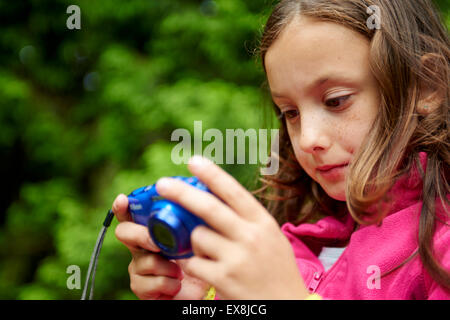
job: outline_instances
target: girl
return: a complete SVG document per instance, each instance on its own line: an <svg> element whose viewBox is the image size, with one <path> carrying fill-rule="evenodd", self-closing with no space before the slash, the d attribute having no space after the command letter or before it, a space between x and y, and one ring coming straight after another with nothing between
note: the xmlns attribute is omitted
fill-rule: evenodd
<svg viewBox="0 0 450 320"><path fill-rule="evenodd" d="M280 140L280 169L277 175L263 179L264 187L257 192L263 201L259 202L230 176L211 162L194 157L188 167L223 201L176 180L165 178L158 180L157 189L163 197L177 202L206 221L213 228L197 227L191 237L195 257L183 261L168 261L153 252L158 250L151 241L146 228L130 222L126 197L119 194L112 207L120 222L115 235L131 250L133 258L129 268L131 289L141 299L202 299L209 283L215 287L221 299L450 299L449 160L449 96L450 44L448 34L430 0L284 0L276 6L266 25L261 41L260 52L275 110L281 119Z"/></svg>

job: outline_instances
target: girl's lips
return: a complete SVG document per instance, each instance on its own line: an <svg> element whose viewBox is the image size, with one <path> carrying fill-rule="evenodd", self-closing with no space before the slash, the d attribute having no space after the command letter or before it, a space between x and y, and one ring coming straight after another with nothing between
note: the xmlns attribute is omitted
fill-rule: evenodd
<svg viewBox="0 0 450 320"><path fill-rule="evenodd" d="M345 170L348 166L348 162L344 164L336 165L331 165L319 167L318 166L317 170L321 176L327 180L334 181L338 180L342 178Z"/></svg>
<svg viewBox="0 0 450 320"><path fill-rule="evenodd" d="M319 171L328 171L334 168L346 166L349 164L347 163L343 163L345 164L330 165L319 167L316 169Z"/></svg>

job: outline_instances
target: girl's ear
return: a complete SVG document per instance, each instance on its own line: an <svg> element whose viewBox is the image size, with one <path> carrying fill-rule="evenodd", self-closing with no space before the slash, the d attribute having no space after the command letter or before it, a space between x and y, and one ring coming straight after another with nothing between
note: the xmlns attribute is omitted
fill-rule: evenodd
<svg viewBox="0 0 450 320"><path fill-rule="evenodd" d="M440 107L444 101L445 97L445 89L441 85L448 82L442 80L443 76L441 72L444 70L443 57L437 54L429 53L422 56L421 61L421 67L420 74L422 75L420 83L420 97L416 109L419 114L426 115L434 111Z"/></svg>

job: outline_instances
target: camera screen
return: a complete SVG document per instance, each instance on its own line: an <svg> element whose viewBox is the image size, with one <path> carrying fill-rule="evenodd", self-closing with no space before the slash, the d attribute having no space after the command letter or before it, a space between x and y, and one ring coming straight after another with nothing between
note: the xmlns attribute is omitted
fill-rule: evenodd
<svg viewBox="0 0 450 320"><path fill-rule="evenodd" d="M156 240L163 245L171 249L175 248L175 241L172 235L169 231L164 225L160 224L155 224L153 227L153 234Z"/></svg>

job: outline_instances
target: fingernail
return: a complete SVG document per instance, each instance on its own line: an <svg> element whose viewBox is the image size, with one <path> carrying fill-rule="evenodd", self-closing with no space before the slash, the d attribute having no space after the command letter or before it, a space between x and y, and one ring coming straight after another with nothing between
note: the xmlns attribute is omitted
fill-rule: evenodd
<svg viewBox="0 0 450 320"><path fill-rule="evenodd" d="M157 181L156 186L156 188L158 192L164 192L170 189L172 185L172 183L169 178L161 178Z"/></svg>
<svg viewBox="0 0 450 320"><path fill-rule="evenodd" d="M189 161L189 165L190 167L195 169L199 169L205 166L206 165L211 163L212 162L208 159L199 155L194 155Z"/></svg>
<svg viewBox="0 0 450 320"><path fill-rule="evenodd" d="M127 197L123 194L119 194L116 198L114 202L113 201L112 210L115 213L119 212L118 211L118 203L122 200L120 200L123 196ZM126 201L128 201L128 198L126 198Z"/></svg>

